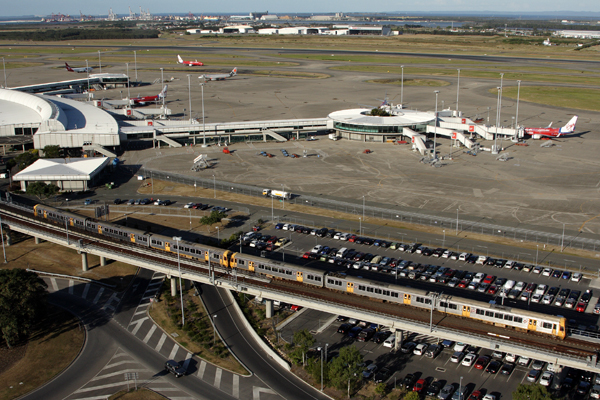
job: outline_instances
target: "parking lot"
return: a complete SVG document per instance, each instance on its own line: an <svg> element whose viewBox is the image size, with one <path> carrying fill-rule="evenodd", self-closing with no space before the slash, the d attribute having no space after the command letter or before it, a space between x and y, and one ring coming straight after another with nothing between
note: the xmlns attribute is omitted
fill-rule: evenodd
<svg viewBox="0 0 600 400"><path fill-rule="evenodd" d="M511 307L525 309L552 315L561 315L567 317L570 327L597 331L598 317L593 311L598 298L590 286L590 280L585 278L573 280L573 272L563 278L564 270L549 270L515 262L512 268L475 264L478 255L473 255L469 262L450 258L427 256L428 252L408 252L386 246L353 242L281 229L270 229L259 232L266 237L287 238L287 243L280 247L275 247L273 252L263 251L264 245L259 245L260 241L255 239L254 247L247 246L241 251L261 254L270 258L308 265L314 268L331 271L338 271L374 280L409 285L415 288L488 302L492 300ZM334 256L342 248L353 249L358 253L363 253L372 259L378 256L387 257L396 263L396 267L377 265L362 261L344 259ZM512 290L501 296L502 289L499 285L493 295L489 291L494 282L515 281ZM315 246L321 246L320 251L328 247L333 256L311 253ZM555 300L561 291L564 293L563 306L556 306ZM588 302L584 302L584 312L577 311L577 307L583 295ZM543 303L543 295L554 292L548 305ZM441 279L435 277L438 270L450 274ZM569 302L570 307L566 307L568 296L574 292L577 298ZM400 267L409 261L413 264L405 268ZM543 293L534 297L538 287ZM416 273L413 278L409 278L409 272ZM526 294L526 300L519 300ZM453 279L460 275L461 279Z"/></svg>

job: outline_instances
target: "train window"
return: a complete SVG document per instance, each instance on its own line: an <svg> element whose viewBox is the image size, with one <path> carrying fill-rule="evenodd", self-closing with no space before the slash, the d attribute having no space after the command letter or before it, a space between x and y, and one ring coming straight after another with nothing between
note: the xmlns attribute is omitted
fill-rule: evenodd
<svg viewBox="0 0 600 400"><path fill-rule="evenodd" d="M499 313L495 313L494 318L502 320L503 318L503 314Z"/></svg>
<svg viewBox="0 0 600 400"><path fill-rule="evenodd" d="M486 317L493 317L494 313L491 311L486 311L485 314Z"/></svg>
<svg viewBox="0 0 600 400"><path fill-rule="evenodd" d="M388 296L390 296L390 291L388 290L384 290L383 293L383 295Z"/></svg>
<svg viewBox="0 0 600 400"><path fill-rule="evenodd" d="M480 309L478 309L474 312L478 315L483 315L485 314L484 310Z"/></svg>
<svg viewBox="0 0 600 400"><path fill-rule="evenodd" d="M327 282L329 284L334 284L334 280L332 279L328 279Z"/></svg>
<svg viewBox="0 0 600 400"><path fill-rule="evenodd" d="M371 293L375 290L371 287L367 287L367 292L371 292Z"/></svg>
<svg viewBox="0 0 600 400"><path fill-rule="evenodd" d="M553 328L553 324L547 322L543 322L542 325L543 328L546 329L551 329ZM554 328L555 330L555 327Z"/></svg>
<svg viewBox="0 0 600 400"><path fill-rule="evenodd" d="M391 292L391 297L395 298L399 298L399 293L395 292Z"/></svg>
<svg viewBox="0 0 600 400"><path fill-rule="evenodd" d="M459 309L457 308L459 307L455 304L451 303L450 302L448 308L455 310Z"/></svg>
<svg viewBox="0 0 600 400"><path fill-rule="evenodd" d="M440 307L445 308L449 305L447 304L449 303L441 301L440 304L439 302Z"/></svg>
<svg viewBox="0 0 600 400"><path fill-rule="evenodd" d="M415 300L416 302L420 303L424 303L424 299L423 297L419 297L417 296Z"/></svg>
<svg viewBox="0 0 600 400"><path fill-rule="evenodd" d="M321 282L322 280L320 276L316 276L318 277L315 277L315 281ZM290 272L291 274L291 271L287 271Z"/></svg>
<svg viewBox="0 0 600 400"><path fill-rule="evenodd" d="M239 265L245 265L245 260L239 260L238 258L237 263Z"/></svg>
<svg viewBox="0 0 600 400"><path fill-rule="evenodd" d="M514 322L517 323L521 323L523 322L523 318L519 317L514 317Z"/></svg>
<svg viewBox="0 0 600 400"><path fill-rule="evenodd" d="M375 289L374 292L376 294L382 294L382 290L380 289Z"/></svg>
<svg viewBox="0 0 600 400"><path fill-rule="evenodd" d="M293 275L293 272L290 270L286 270L286 274L289 275Z"/></svg>
<svg viewBox="0 0 600 400"><path fill-rule="evenodd" d="M359 291L365 291L365 286L363 285L359 285L358 287Z"/></svg>
<svg viewBox="0 0 600 400"><path fill-rule="evenodd" d="M424 303L427 304L431 304L432 302L433 301L429 298L425 298L427 299L424 299Z"/></svg>
<svg viewBox="0 0 600 400"><path fill-rule="evenodd" d="M506 314L504 316L504 320L511 321L513 321L513 316Z"/></svg>

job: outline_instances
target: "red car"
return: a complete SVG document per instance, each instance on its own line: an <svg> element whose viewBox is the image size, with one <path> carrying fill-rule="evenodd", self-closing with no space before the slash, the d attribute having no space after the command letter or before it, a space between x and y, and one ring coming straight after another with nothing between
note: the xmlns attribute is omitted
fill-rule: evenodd
<svg viewBox="0 0 600 400"><path fill-rule="evenodd" d="M487 292L488 294L492 294L492 295L496 294L497 290L498 290L497 287L498 286L492 285L488 288Z"/></svg>
<svg viewBox="0 0 600 400"><path fill-rule="evenodd" d="M583 302L579 302L576 307L576 311L579 312L585 312L586 306L587 308L587 303Z"/></svg>
<svg viewBox="0 0 600 400"><path fill-rule="evenodd" d="M279 239L275 236L271 236L267 241L268 244L273 244Z"/></svg>
<svg viewBox="0 0 600 400"><path fill-rule="evenodd" d="M481 400L483 396L483 394L478 390L472 393L467 400Z"/></svg>
<svg viewBox="0 0 600 400"><path fill-rule="evenodd" d="M348 242L356 242L354 241L358 238L357 237L356 235L352 235L348 238Z"/></svg>
<svg viewBox="0 0 600 400"><path fill-rule="evenodd" d="M291 312L292 311L298 311L302 309L302 307L301 306L293 305L290 307Z"/></svg>
<svg viewBox="0 0 600 400"><path fill-rule="evenodd" d="M469 284L470 283L469 280L461 280L459 284L458 283L458 287L462 288L466 288Z"/></svg>
<svg viewBox="0 0 600 400"><path fill-rule="evenodd" d="M423 392L426 386L426 380L424 379L418 379L412 389L415 392L419 393Z"/></svg>
<svg viewBox="0 0 600 400"><path fill-rule="evenodd" d="M490 360L490 357L486 356L482 356L478 358L474 366L477 369L482 370L486 367Z"/></svg>
<svg viewBox="0 0 600 400"><path fill-rule="evenodd" d="M305 252L302 257L302 258L307 259L309 258L311 253L309 252Z"/></svg>
<svg viewBox="0 0 600 400"><path fill-rule="evenodd" d="M497 277L492 275L488 275L484 278L483 283L491 284L496 278Z"/></svg>

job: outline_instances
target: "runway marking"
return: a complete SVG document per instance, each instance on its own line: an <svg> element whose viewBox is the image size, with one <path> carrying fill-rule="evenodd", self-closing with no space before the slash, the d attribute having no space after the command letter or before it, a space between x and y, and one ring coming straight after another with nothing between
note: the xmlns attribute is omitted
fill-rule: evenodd
<svg viewBox="0 0 600 400"><path fill-rule="evenodd" d="M178 344L174 344L174 346L169 356L169 359L174 359L175 356L179 349L179 345Z"/></svg>
<svg viewBox="0 0 600 400"><path fill-rule="evenodd" d="M155 349L159 353L166 339L166 335L167 334L163 333Z"/></svg>
<svg viewBox="0 0 600 400"><path fill-rule="evenodd" d="M235 398L239 399L239 375L235 374L233 375L232 392L232 396Z"/></svg>
<svg viewBox="0 0 600 400"><path fill-rule="evenodd" d="M425 200L425 202L421 205L417 208L420 208L421 209L425 207L430 200Z"/></svg>
<svg viewBox="0 0 600 400"><path fill-rule="evenodd" d="M583 230L583 229L587 223L596 218L600 216L600 214L599 214L597 215L596 215L583 222L579 229L579 231Z"/></svg>
<svg viewBox="0 0 600 400"><path fill-rule="evenodd" d="M200 364L200 366L197 375L200 379L203 379L203 375L204 375L207 363L203 360L202 360Z"/></svg>
<svg viewBox="0 0 600 400"><path fill-rule="evenodd" d="M86 299L90 286L90 284L88 283L86 283L84 289L82 297L84 299Z"/></svg>
<svg viewBox="0 0 600 400"><path fill-rule="evenodd" d="M220 388L222 373L222 369L220 368L219 367L216 371L214 385L215 387Z"/></svg>
<svg viewBox="0 0 600 400"><path fill-rule="evenodd" d="M95 303L96 305L99 300L104 291L104 288L100 288L100 289L95 298L93 301L94 305Z"/></svg>
<svg viewBox="0 0 600 400"><path fill-rule="evenodd" d="M457 204L459 203L455 201L456 202L453 202L448 206L444 209L441 211L445 212L448 211L452 209L455 209Z"/></svg>
<svg viewBox="0 0 600 400"><path fill-rule="evenodd" d="M273 394L273 395L277 394L276 392L271 389L253 386L253 400L260 400L260 394L262 393L269 394Z"/></svg>
<svg viewBox="0 0 600 400"><path fill-rule="evenodd" d="M133 323L138 325L133 329L131 333L135 336L141 327L144 321L148 319L148 317L144 317L146 318L143 318Z"/></svg>
<svg viewBox="0 0 600 400"><path fill-rule="evenodd" d="M186 372L188 368L193 356L193 354L188 352L188 353L183 365L184 370L186 370Z"/></svg>
<svg viewBox="0 0 600 400"><path fill-rule="evenodd" d="M54 291L58 291L59 290L58 287L57 283L56 278L50 278L52 285L52 287Z"/></svg>
<svg viewBox="0 0 600 400"><path fill-rule="evenodd" d="M150 329L149 331L143 340L144 343L147 343L152 336L155 331L157 328L158 327L154 324L153 324Z"/></svg>
<svg viewBox="0 0 600 400"><path fill-rule="evenodd" d="M474 196L479 198L483 198L484 197L482 193L481 189L475 189L474 187L473 192Z"/></svg>

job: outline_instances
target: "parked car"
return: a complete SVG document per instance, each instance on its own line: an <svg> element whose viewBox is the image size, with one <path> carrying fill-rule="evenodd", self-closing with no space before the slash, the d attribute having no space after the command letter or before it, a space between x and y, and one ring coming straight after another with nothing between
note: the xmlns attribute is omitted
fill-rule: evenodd
<svg viewBox="0 0 600 400"><path fill-rule="evenodd" d="M539 383L543 386L549 387L552 383L554 376L554 374L553 373L549 371L544 371L546 372L543 372L541 377Z"/></svg>
<svg viewBox="0 0 600 400"><path fill-rule="evenodd" d="M439 400L450 400L455 390L454 386L451 384L447 384L447 385L443 387L438 396L437 396Z"/></svg>
<svg viewBox="0 0 600 400"><path fill-rule="evenodd" d="M482 370L486 367L490 360L490 357L486 356L480 356L475 363L475 368L478 369Z"/></svg>
<svg viewBox="0 0 600 400"><path fill-rule="evenodd" d="M391 375L391 371L387 368L384 367L379 370L375 375L374 380L375 383L379 383L387 381Z"/></svg>
<svg viewBox="0 0 600 400"><path fill-rule="evenodd" d="M476 354L472 353L468 353L463 359L461 365L469 367L472 366L475 361L477 357Z"/></svg>
<svg viewBox="0 0 600 400"><path fill-rule="evenodd" d="M416 381L417 380L415 375L410 373L406 375L402 382L402 387L403 385L406 389L410 389L413 388Z"/></svg>

